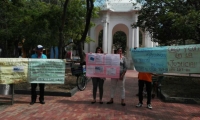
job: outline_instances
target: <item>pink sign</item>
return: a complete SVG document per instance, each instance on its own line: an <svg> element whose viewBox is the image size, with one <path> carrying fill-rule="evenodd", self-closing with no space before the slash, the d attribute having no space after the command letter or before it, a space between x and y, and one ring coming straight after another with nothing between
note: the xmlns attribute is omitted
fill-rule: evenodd
<svg viewBox="0 0 200 120"><path fill-rule="evenodd" d="M111 78L119 78L120 72L120 58L119 54L107 54L91 53L87 53L86 56L86 76L90 77L94 77Z"/></svg>

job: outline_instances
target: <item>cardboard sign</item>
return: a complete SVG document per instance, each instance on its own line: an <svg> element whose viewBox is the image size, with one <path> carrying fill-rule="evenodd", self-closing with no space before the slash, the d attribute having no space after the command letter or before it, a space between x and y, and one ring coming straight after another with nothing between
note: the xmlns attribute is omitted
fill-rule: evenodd
<svg viewBox="0 0 200 120"><path fill-rule="evenodd" d="M119 78L120 72L120 58L119 54L105 54L91 53L87 53L86 56L86 76L90 77L94 77L109 78Z"/></svg>

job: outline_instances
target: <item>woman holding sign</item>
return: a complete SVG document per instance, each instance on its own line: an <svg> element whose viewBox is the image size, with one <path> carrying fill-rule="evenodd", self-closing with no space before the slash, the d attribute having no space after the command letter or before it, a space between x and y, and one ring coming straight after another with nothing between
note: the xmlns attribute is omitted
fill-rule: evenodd
<svg viewBox="0 0 200 120"><path fill-rule="evenodd" d="M102 104L103 104L102 100L103 94L103 88L104 80L105 78L94 77L92 78L93 88L93 101L91 102L92 104L96 103L96 99L97 87L99 87L99 96L100 98L99 103ZM103 51L100 47L97 47L96 50L95 54L96 53L101 53L102 55Z"/></svg>
<svg viewBox="0 0 200 120"><path fill-rule="evenodd" d="M120 78L118 79L111 79L111 98L109 102L106 103L109 104L113 104L114 102L113 98L114 98L115 91L117 86L117 82L118 83L120 84L121 94L121 105L124 106L126 105L124 101L125 97L125 74L127 70L126 59L123 55L122 52L122 48L118 48L117 50L117 54L120 54Z"/></svg>

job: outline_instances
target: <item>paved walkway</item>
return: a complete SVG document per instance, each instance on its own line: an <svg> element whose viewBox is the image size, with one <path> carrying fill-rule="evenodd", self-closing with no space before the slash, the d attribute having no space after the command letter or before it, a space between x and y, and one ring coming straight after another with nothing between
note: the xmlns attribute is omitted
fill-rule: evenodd
<svg viewBox="0 0 200 120"><path fill-rule="evenodd" d="M45 100L46 104L42 105L42 104L37 103L33 105L29 105L30 99L30 95L15 95L15 104L11 106L4 106L0 105L0 120L200 120L200 106L198 105L185 104L173 103L166 103L157 98L152 99L152 103L153 109L151 110L146 108L146 104L141 108L136 108L135 106L138 102L138 98L135 96L138 90L137 81L136 76L137 78L137 72L129 70L126 75L127 79L126 80L126 106L124 107L120 105L120 94L119 89L114 99L114 104L110 105L105 104L110 98L110 89L109 85L111 80L106 80L104 86L104 96L103 98L104 104L94 103L96 104L91 104L92 98L92 82L89 82L85 91L78 91L74 96L70 97L45 96ZM143 102L146 103L146 97Z"/></svg>

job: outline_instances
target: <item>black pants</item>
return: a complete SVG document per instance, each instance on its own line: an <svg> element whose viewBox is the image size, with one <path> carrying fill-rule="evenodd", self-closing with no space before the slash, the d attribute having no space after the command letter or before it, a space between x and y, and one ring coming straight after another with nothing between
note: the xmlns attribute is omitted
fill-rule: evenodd
<svg viewBox="0 0 200 120"><path fill-rule="evenodd" d="M92 78L93 88L93 99L96 100L97 87L99 87L99 94L100 100L102 100L103 94L103 88L104 80L101 78Z"/></svg>
<svg viewBox="0 0 200 120"><path fill-rule="evenodd" d="M146 85L147 99L147 104L151 104L151 89L152 85L151 82L146 81L142 80L139 80L139 102L143 104L143 93L144 83Z"/></svg>
<svg viewBox="0 0 200 120"><path fill-rule="evenodd" d="M34 103L36 101L37 97L36 89L37 87L37 83L31 83L31 99ZM40 95L39 99L40 101L44 101L44 90L45 84L39 84L40 91Z"/></svg>

